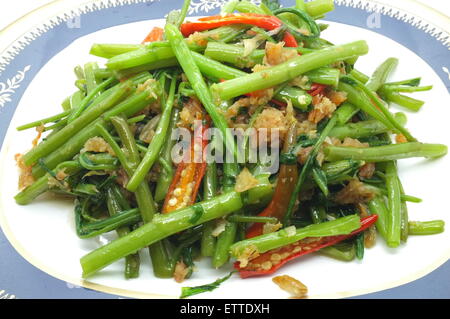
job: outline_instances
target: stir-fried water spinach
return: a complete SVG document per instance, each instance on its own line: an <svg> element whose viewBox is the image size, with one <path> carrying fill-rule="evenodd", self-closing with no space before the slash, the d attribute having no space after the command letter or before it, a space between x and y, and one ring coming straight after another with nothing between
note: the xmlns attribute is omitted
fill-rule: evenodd
<svg viewBox="0 0 450 319"><path fill-rule="evenodd" d="M124 277L128 279L138 277L141 264L138 251L150 254L155 277L172 277L179 282L195 275L195 263L201 257L210 259L212 267L219 268L233 261L235 270L242 278L271 274L294 259L314 252L348 262L355 258L362 259L379 235L392 248L399 247L411 235L437 234L443 231L444 221L409 221L406 202L421 202L418 198L407 194L408 185L401 185L396 161L412 157L439 158L447 153L446 145L419 142L406 127L406 114L394 111L396 105L417 113L425 103L405 94L430 90L432 85L420 86L420 78L395 81L388 79L400 60L390 57L369 76L355 69L358 57L370 52L365 40L335 45L321 37L324 26L317 21L333 8L333 0L296 1L296 6L286 8L272 0L256 5L247 1L229 1L218 15L196 19L186 17L190 2L185 0L182 9L169 14L165 25L153 28L140 44L93 43L90 54L106 59L103 67L93 61L76 67L76 91L63 101L61 113L20 126L18 130L36 128L45 137L29 151L17 158L21 170L20 191L15 198L18 204L27 205L42 193L51 192L74 198L76 235L84 239L115 231L118 238L84 256L80 260L83 278L92 276L117 260L125 259ZM211 284L183 289L181 298L215 289L231 274Z"/></svg>

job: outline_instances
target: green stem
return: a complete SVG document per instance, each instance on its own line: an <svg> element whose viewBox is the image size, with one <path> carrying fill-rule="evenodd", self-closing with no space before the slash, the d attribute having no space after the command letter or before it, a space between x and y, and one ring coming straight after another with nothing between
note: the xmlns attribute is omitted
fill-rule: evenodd
<svg viewBox="0 0 450 319"><path fill-rule="evenodd" d="M185 208L163 215L155 215L154 219L149 223L145 224L132 232L128 235L113 241L97 249L82 257L80 261L83 271L83 278L90 276L112 263L122 258L131 253L135 252L160 240L176 233L225 215L242 208L242 201L238 192L229 192L209 200L195 204L203 210L203 214L194 224L191 222L193 217L196 213L196 209L192 206Z"/></svg>
<svg viewBox="0 0 450 319"><path fill-rule="evenodd" d="M337 118L337 124L339 125L343 125L347 123L351 118L359 112L359 108L350 103L346 101L341 105L339 107L334 113Z"/></svg>
<svg viewBox="0 0 450 319"><path fill-rule="evenodd" d="M203 182L203 189L204 193L203 195L203 199L206 200L213 198L217 194L218 190L218 183L217 166L215 162L213 162L208 164ZM212 234L215 227L215 221L211 221L206 223L203 231L201 242L201 252L202 256L213 256L215 250L216 242L216 238Z"/></svg>
<svg viewBox="0 0 450 319"><path fill-rule="evenodd" d="M140 262L140 258L138 253L134 253L129 255L125 257L125 278L128 279L133 278L137 278L139 275ZM107 205L110 216L114 216L118 214L122 209L122 208L119 202L116 198L116 194L118 190L118 186L113 186L113 188L117 188L117 190L113 190L110 187L107 191ZM118 228L117 227L116 231L119 237L125 236L130 233L130 228L127 226L122 226Z"/></svg>
<svg viewBox="0 0 450 319"><path fill-rule="evenodd" d="M81 238L92 238L97 236L114 230L121 227L135 224L141 221L141 217L138 209L129 209L131 210L122 211L117 214L113 216L108 217L99 221L92 222L81 225L81 229L77 229L77 235Z"/></svg>
<svg viewBox="0 0 450 319"><path fill-rule="evenodd" d="M121 156L118 156L127 173L128 176L132 176L141 159L134 137L127 123L125 118L119 117L112 117L111 121L117 132L128 155L126 159L121 159ZM139 209L141 213L144 223L150 222L152 219L156 211L156 206L153 200L153 197L149 188L147 181L143 180L136 189L135 194ZM105 131L99 129L102 133L102 135L116 152L118 145L112 137L107 135Z"/></svg>
<svg viewBox="0 0 450 319"><path fill-rule="evenodd" d="M343 91L347 93L347 101L359 109L360 109L375 119L379 121L391 129L395 129L391 122L385 118L381 112L374 106L369 98L360 90L349 84L342 81L340 81L338 87L338 91Z"/></svg>
<svg viewBox="0 0 450 319"><path fill-rule="evenodd" d="M448 150L447 146L442 144L428 144L416 142L409 142L405 143L395 144L380 146L359 148L351 147L326 146L323 150L327 161L333 161L347 159L361 160L369 162L381 162L415 157L436 158L446 155Z"/></svg>
<svg viewBox="0 0 450 319"><path fill-rule="evenodd" d="M408 209L406 201L402 200L405 195L405 194L403 186L399 177L398 178L397 176L401 194L401 211L400 209L401 217L401 232L400 237L402 242L406 243L409 235L409 226L408 228L409 218Z"/></svg>
<svg viewBox="0 0 450 319"><path fill-rule="evenodd" d="M173 277L174 270L176 261L174 255L175 250L169 239L165 238L149 246L153 271L154 275L159 278L169 278Z"/></svg>
<svg viewBox="0 0 450 319"><path fill-rule="evenodd" d="M283 221L283 225L290 225L290 219L294 212L294 207L296 203L301 189L305 181L309 175L312 168L316 159L316 157L325 139L329 134L330 130L336 125L337 119L334 115L329 121L326 126L320 134L319 138L314 145L312 150L309 154L306 162L302 169L294 189L290 198L288 207L285 215Z"/></svg>
<svg viewBox="0 0 450 319"><path fill-rule="evenodd" d="M369 81L370 77L361 72L356 69L353 69L350 73L351 77L352 76L359 81L365 84Z"/></svg>
<svg viewBox="0 0 450 319"><path fill-rule="evenodd" d="M96 105L90 108L70 124L66 126L56 133L41 143L24 155L23 159L26 165L31 165L37 162L37 160L49 154L53 151L57 149L74 135L96 119L102 114L114 106L129 94L132 89L130 80L110 89L112 91L107 98ZM103 93L107 95L107 92Z"/></svg>
<svg viewBox="0 0 450 319"><path fill-rule="evenodd" d="M410 142L417 141L409 132L409 131L397 122L390 111L388 109L383 101L377 96L375 92L366 87L363 83L360 82L355 79L349 78L351 82L355 82L357 87L369 98L372 104L372 108L375 108L374 112L381 112L384 117L396 131L404 135ZM342 77L341 80L342 81L345 77Z"/></svg>
<svg viewBox="0 0 450 319"><path fill-rule="evenodd" d="M228 261L230 256L229 249L236 239L238 224L236 223L227 221L224 231L220 233L217 239L215 250L211 260L213 267L218 268L224 265ZM230 163L224 163L223 168L223 191L226 192L232 190L234 187L236 182L236 178L239 173L239 165L234 161ZM235 213L239 215L243 212L239 211Z"/></svg>
<svg viewBox="0 0 450 319"><path fill-rule="evenodd" d="M401 192L400 185L397 173L397 169L395 161L390 161L386 163L386 185L388 193L389 216L387 226L387 242L388 246L394 248L400 246L401 234Z"/></svg>
<svg viewBox="0 0 450 319"><path fill-rule="evenodd" d="M155 101L155 93L157 97L160 93L158 86L154 85L140 93L134 94L110 110L104 113L101 117L74 134L62 145L47 156L44 160L44 164L51 169L52 169L61 162L71 159L80 151L88 139L98 135L96 128L96 124L108 126L107 121L112 117L123 113L126 116L131 116L148 106L151 103ZM46 172L39 166L33 166L33 176L36 178L43 176ZM74 121L71 125L72 125L76 122Z"/></svg>
<svg viewBox="0 0 450 319"><path fill-rule="evenodd" d="M47 173L32 184L17 194L14 198L17 204L22 205L28 204L37 197L42 194L51 189L51 187L48 182L51 177L50 174ZM70 175L75 174L82 170L82 166L76 161L67 161L59 164L54 171L55 176L58 171L64 169L65 173Z"/></svg>
<svg viewBox="0 0 450 319"><path fill-rule="evenodd" d="M165 28L166 35L179 62L197 96L210 116L216 128L220 130L225 141L226 150L233 152L234 157L236 154L236 147L233 136L228 128L227 122L223 115L219 112L214 102L210 92L196 63L180 31L174 26L168 23Z"/></svg>
<svg viewBox="0 0 450 319"><path fill-rule="evenodd" d="M235 8L238 12L247 13L266 14L265 11L256 5L248 1L242 0L237 3Z"/></svg>
<svg viewBox="0 0 450 319"><path fill-rule="evenodd" d="M378 217L376 223L376 228L383 239L387 241L387 234L389 213L386 204L384 197L385 196L376 196L375 198L370 201L369 200L368 206L371 213L371 214L375 214L379 216Z"/></svg>
<svg viewBox="0 0 450 319"><path fill-rule="evenodd" d="M227 220L231 222L242 223L277 223L278 219L274 217L270 217L252 216L237 215L233 215L228 217L227 216Z"/></svg>
<svg viewBox="0 0 450 319"><path fill-rule="evenodd" d="M178 29L184 21L188 12L190 6L191 0L184 0L183 3L183 5L180 14L178 18L178 20L175 24L176 27L177 25Z"/></svg>
<svg viewBox="0 0 450 319"><path fill-rule="evenodd" d="M86 94L89 95L93 92L94 92L98 84L95 75L95 70L98 69L98 64L95 62L90 62L85 64L84 69L84 78L86 82ZM93 95L95 96L98 92L97 92Z"/></svg>
<svg viewBox="0 0 450 319"><path fill-rule="evenodd" d="M363 55L369 51L365 41L358 41L340 46L334 46L319 50L309 54L300 56L278 65L270 68L231 80L217 84L212 85L211 90L216 98L223 100L227 100L237 96L242 95L247 93L272 87L292 79L304 73L335 62L354 56Z"/></svg>
<svg viewBox="0 0 450 319"><path fill-rule="evenodd" d="M409 234L412 235L429 235L441 233L444 231L445 222L442 220L434 220L432 221L427 221L423 222L417 221L410 221L409 224Z"/></svg>
<svg viewBox="0 0 450 319"><path fill-rule="evenodd" d="M91 91L80 103L80 104L77 108L73 109L71 113L68 117L67 122L70 123L80 116L83 111L89 106L89 104L96 95L101 92L107 87L113 84L117 81L115 77L111 77L109 78L98 85L93 89Z"/></svg>
<svg viewBox="0 0 450 319"><path fill-rule="evenodd" d="M135 191L145 178L145 177L150 170L157 159L166 138L167 133L169 125L174 102L175 91L177 79L174 77L171 82L169 94L168 99L163 111L161 118L155 131L155 134L150 144L144 157L140 162L138 166L126 186L128 190Z"/></svg>
<svg viewBox="0 0 450 319"><path fill-rule="evenodd" d="M109 59L106 64L107 68L113 70L122 70L147 65L161 61L167 61L175 57L175 54L170 45L167 41L162 41L160 42L153 42L148 44L143 47L117 55ZM232 40L234 37L242 32L242 26L226 26L213 30L204 32L205 36L211 35L210 36L219 40ZM194 43L188 39L184 39L184 43L189 46L189 49L195 51L202 51L205 47Z"/></svg>
<svg viewBox="0 0 450 319"><path fill-rule="evenodd" d="M343 139L346 137L355 138L359 138L368 137L388 132L389 128L382 123L376 120L368 120L354 123L350 123L343 125L334 127L331 131L329 136L335 137L339 139ZM406 117L404 113L396 113L395 116L396 120L402 125L406 125Z"/></svg>
<svg viewBox="0 0 450 319"><path fill-rule="evenodd" d="M380 94L383 98L389 102L395 103L408 109L415 112L419 111L424 104L426 102L400 94L399 93L392 90L388 87L382 87L379 91Z"/></svg>
<svg viewBox="0 0 450 319"><path fill-rule="evenodd" d="M140 44L101 44L95 43L97 44L93 44L90 50L90 54L100 57L104 58L108 58L108 59L121 54L133 51L140 49L144 47L144 45Z"/></svg>
<svg viewBox="0 0 450 319"><path fill-rule="evenodd" d="M234 222L227 221L224 231L217 237L217 241L214 253L212 257L212 263L213 267L218 268L224 265L229 260L230 256L229 250L235 241L237 232L238 224Z"/></svg>
<svg viewBox="0 0 450 319"><path fill-rule="evenodd" d="M362 260L364 256L364 236L364 232L361 233L357 235L356 234L355 243L355 254L358 260Z"/></svg>
<svg viewBox="0 0 450 319"><path fill-rule="evenodd" d="M303 228L298 229L297 228L293 234L287 234L287 230L283 229L279 231L262 235L235 243L230 249L233 256L237 258L244 252L247 247L254 247L261 254L270 250L285 246L291 244L308 237L314 237L333 236L349 234L360 227L360 220L358 216L354 215L350 215L331 221L329 221L318 224L312 224Z"/></svg>
<svg viewBox="0 0 450 319"><path fill-rule="evenodd" d="M174 171L171 154L173 146L175 145L176 141L175 139L172 139L172 132L177 129L176 125L178 121L179 115L179 109L173 109L168 130L166 137L165 143L162 149L160 154L161 160L165 161L168 165L163 166L161 173L158 178L155 193L155 200L158 202L162 201L166 196L168 190L172 181L174 175Z"/></svg>
<svg viewBox="0 0 450 319"><path fill-rule="evenodd" d="M71 112L72 111L68 110L53 116L52 116L36 121L26 124L20 126L16 128L18 132L19 131L25 130L27 129L36 127L49 123L58 121L62 119L71 113Z"/></svg>
<svg viewBox="0 0 450 319"><path fill-rule="evenodd" d="M221 15L225 15L233 13L235 11L237 4L238 4L242 1L238 0L232 0L227 2L222 6L221 11Z"/></svg>
<svg viewBox="0 0 450 319"><path fill-rule="evenodd" d="M376 92L382 85L384 85L388 77L394 70L397 67L398 63L398 59L396 58L389 58L383 62L375 71L372 76L366 84L365 84L368 89Z"/></svg>
<svg viewBox="0 0 450 319"><path fill-rule="evenodd" d="M313 0L315 1L306 2L305 5L306 12L313 17L319 17L324 15L325 13L330 12L334 10L334 1L332 0Z"/></svg>
<svg viewBox="0 0 450 319"><path fill-rule="evenodd" d="M350 261L354 260L355 256L355 250L354 245L351 245L349 249L340 249L336 247L332 246L323 248L318 251L318 254L333 258L338 260L345 261Z"/></svg>

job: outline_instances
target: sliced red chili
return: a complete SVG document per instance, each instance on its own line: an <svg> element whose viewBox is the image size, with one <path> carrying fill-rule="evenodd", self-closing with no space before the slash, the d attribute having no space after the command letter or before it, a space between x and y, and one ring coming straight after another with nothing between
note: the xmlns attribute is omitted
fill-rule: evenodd
<svg viewBox="0 0 450 319"><path fill-rule="evenodd" d="M154 27L142 42L142 44L150 42L161 41L163 40L164 29L158 27Z"/></svg>
<svg viewBox="0 0 450 319"><path fill-rule="evenodd" d="M298 43L294 36L290 33L289 32L285 32L284 35L283 40L285 44L286 47L298 47Z"/></svg>
<svg viewBox="0 0 450 319"><path fill-rule="evenodd" d="M236 14L231 14L224 16L219 15L202 18L198 19L198 21L192 22L183 23L180 29L183 35L186 37L195 32L199 32L208 30L216 28L223 26L237 24L247 24L259 27L269 31L281 27L283 23L281 20L274 16L256 14L252 13L238 13Z"/></svg>
<svg viewBox="0 0 450 319"><path fill-rule="evenodd" d="M206 171L207 164L205 156L206 147L208 143L208 141L205 136L208 125L203 124L200 128L195 129L194 132L191 143L189 153L187 153L183 161L178 164L177 169L167 193L162 210L162 213L168 213L195 203L196 197Z"/></svg>
<svg viewBox="0 0 450 319"><path fill-rule="evenodd" d="M287 103L273 99L271 100L270 101L270 102L280 107L286 107L287 105Z"/></svg>
<svg viewBox="0 0 450 319"><path fill-rule="evenodd" d="M278 178L277 184L271 201L269 204L258 216L265 217L275 217L281 220L286 212L289 202L290 198L289 194L292 194L294 188L296 184L298 175L297 164L291 165L285 164L280 165L280 172ZM250 238L258 236L263 234L263 223L255 223L246 231L246 238Z"/></svg>
<svg viewBox="0 0 450 319"><path fill-rule="evenodd" d="M358 229L347 235L343 235L323 237L309 237L292 244L284 246L280 248L269 251L251 260L246 267L242 268L241 269L239 261L234 264L234 268L238 270L241 278L246 278L256 276L268 275L273 273L288 262L302 256L316 251L322 248L334 245L355 235L365 230L374 224L379 216L375 215L372 215L365 218L361 219L361 227Z"/></svg>
<svg viewBox="0 0 450 319"><path fill-rule="evenodd" d="M308 92L311 96L315 96L323 93L323 92L327 86L323 84L313 83L310 90Z"/></svg>
<svg viewBox="0 0 450 319"><path fill-rule="evenodd" d="M291 195L297 182L298 176L297 162L293 163L283 163L281 164L273 197L269 205L257 216L266 217L275 217L279 220L282 220L288 207ZM292 124L289 129L283 147L283 153L288 152L295 144L297 136L296 124ZM246 238L251 238L263 234L264 223L255 223L246 231Z"/></svg>

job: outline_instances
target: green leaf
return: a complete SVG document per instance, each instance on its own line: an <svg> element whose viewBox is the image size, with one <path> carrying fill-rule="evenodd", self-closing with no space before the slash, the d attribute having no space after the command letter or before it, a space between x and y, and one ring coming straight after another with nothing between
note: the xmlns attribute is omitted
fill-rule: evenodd
<svg viewBox="0 0 450 319"><path fill-rule="evenodd" d="M169 12L166 19L166 23L170 24L177 25L177 24L181 17L181 11L179 10L173 10Z"/></svg>
<svg viewBox="0 0 450 319"><path fill-rule="evenodd" d="M363 232L359 234L358 234L355 241L356 245L356 257L360 260L362 260L364 255L364 232Z"/></svg>
<svg viewBox="0 0 450 319"><path fill-rule="evenodd" d="M190 219L189 220L190 223L192 224L196 224L199 219L203 216L204 212L203 207L200 205L197 204L190 207L194 210L194 213Z"/></svg>
<svg viewBox="0 0 450 319"><path fill-rule="evenodd" d="M327 197L329 195L329 191L327 185L328 184L327 177L323 170L319 167L317 166L312 169L313 178L317 185L325 196Z"/></svg>
<svg viewBox="0 0 450 319"><path fill-rule="evenodd" d="M268 7L271 11L273 11L280 8L281 6L278 0L262 0L262 2L261 3Z"/></svg>
<svg viewBox="0 0 450 319"><path fill-rule="evenodd" d="M343 76L339 79L344 83L346 83L350 85L355 86L357 85L357 82L353 79L348 76Z"/></svg>
<svg viewBox="0 0 450 319"><path fill-rule="evenodd" d="M93 196L97 194L99 191L96 186L97 185L86 183L80 183L75 187L73 191L78 194L78 193L82 195L89 195Z"/></svg>
<svg viewBox="0 0 450 319"><path fill-rule="evenodd" d="M214 290L220 286L220 284L229 279L235 271L232 271L226 276L222 278L217 279L216 281L210 284L203 285L194 287L182 287L182 292L180 297L181 299L189 297L198 294L206 292L209 292Z"/></svg>
<svg viewBox="0 0 450 319"><path fill-rule="evenodd" d="M295 154L288 152L286 153L282 153L280 156L280 160L279 160L281 164L290 165L295 165L297 162L297 157Z"/></svg>

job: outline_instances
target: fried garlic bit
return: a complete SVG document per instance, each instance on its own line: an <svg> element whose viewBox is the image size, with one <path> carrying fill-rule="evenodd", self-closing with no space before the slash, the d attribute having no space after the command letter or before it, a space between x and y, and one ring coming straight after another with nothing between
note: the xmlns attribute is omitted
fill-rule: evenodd
<svg viewBox="0 0 450 319"><path fill-rule="evenodd" d="M16 163L18 167L20 172L19 179L19 188L20 190L24 189L34 183L34 178L32 174L32 167L25 164L23 160L23 155L21 154L16 154L15 157Z"/></svg>
<svg viewBox="0 0 450 319"><path fill-rule="evenodd" d="M272 278L272 281L276 284L283 290L289 293L295 298L303 298L307 296L308 289L307 288L303 283L296 279L290 276L286 275L280 275L282 276L277 276Z"/></svg>
<svg viewBox="0 0 450 319"><path fill-rule="evenodd" d="M352 179L346 186L335 195L334 201L340 204L355 204L367 202L375 197L375 193L364 185L365 184L356 179Z"/></svg>
<svg viewBox="0 0 450 319"><path fill-rule="evenodd" d="M179 283L183 282L186 278L189 272L189 268L185 265L183 261L178 261L176 264L174 272L174 275L173 275L176 282Z"/></svg>
<svg viewBox="0 0 450 319"><path fill-rule="evenodd" d="M254 245L249 245L240 253L237 259L237 260L240 264L240 268L245 268L249 264L249 260L256 258L260 255L258 250L256 246Z"/></svg>
<svg viewBox="0 0 450 319"><path fill-rule="evenodd" d="M84 152L91 152L108 153L113 156L115 156L115 154L110 145L101 137L96 136L91 138L86 141L82 150L81 149L82 154Z"/></svg>
<svg viewBox="0 0 450 319"><path fill-rule="evenodd" d="M258 185L258 181L251 173L247 168L244 168L236 178L235 191L240 193L248 190L257 186Z"/></svg>

